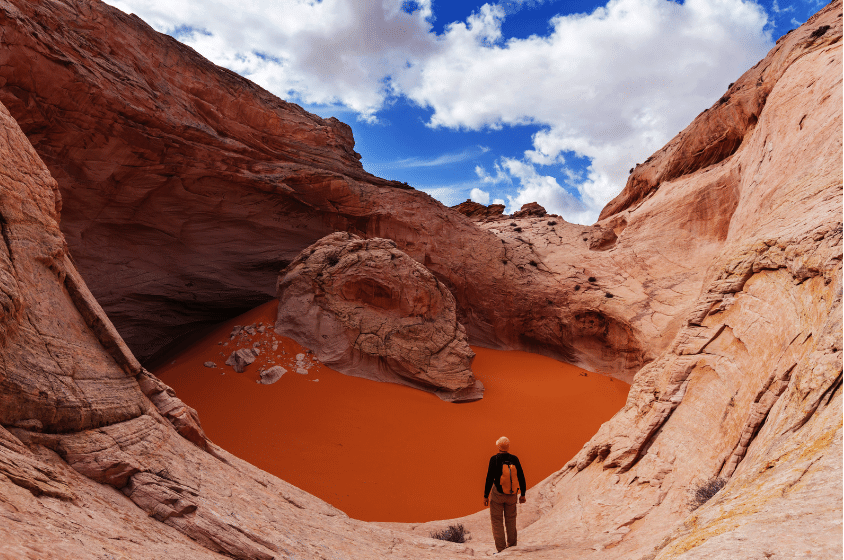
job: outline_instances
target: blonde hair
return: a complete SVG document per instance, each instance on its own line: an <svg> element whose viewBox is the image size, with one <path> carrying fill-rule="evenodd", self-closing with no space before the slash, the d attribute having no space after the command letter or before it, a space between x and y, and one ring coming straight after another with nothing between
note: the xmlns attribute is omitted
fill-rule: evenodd
<svg viewBox="0 0 844 560"><path fill-rule="evenodd" d="M507 437L503 436L496 441L496 445L500 451L505 452L509 452L510 441Z"/></svg>

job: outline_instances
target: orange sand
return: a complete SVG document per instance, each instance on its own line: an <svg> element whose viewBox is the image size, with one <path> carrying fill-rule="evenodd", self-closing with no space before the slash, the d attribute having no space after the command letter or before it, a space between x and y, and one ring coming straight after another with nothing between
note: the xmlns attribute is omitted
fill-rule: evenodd
<svg viewBox="0 0 844 560"><path fill-rule="evenodd" d="M507 434L524 468L529 488L562 467L603 424L624 405L630 385L546 357L522 352L504 352L475 347L474 373L487 386L483 401L451 405L430 394L402 386L345 376L317 363L306 375L295 373L295 355L306 351L299 345L272 332L278 302L274 300L225 323L155 372L188 404L197 409L208 436L224 449L336 506L354 518L370 521L420 522L466 515L482 509L483 487L488 459L495 451L494 440ZM231 351L263 340L260 357L240 375L224 364ZM257 384L259 368L271 365L269 358L289 371L273 385ZM234 324L245 325L261 322L268 327L266 333L229 341L229 334ZM215 361L217 368L204 367L205 361ZM275 353L270 346L274 338L279 344Z"/></svg>

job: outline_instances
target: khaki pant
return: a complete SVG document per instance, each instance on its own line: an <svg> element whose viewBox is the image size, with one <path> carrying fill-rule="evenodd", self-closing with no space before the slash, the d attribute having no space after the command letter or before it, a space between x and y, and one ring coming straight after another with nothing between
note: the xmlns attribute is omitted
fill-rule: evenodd
<svg viewBox="0 0 844 560"><path fill-rule="evenodd" d="M511 547L517 545L517 530L516 525L518 494L509 495L498 492L495 486L493 485L490 496L490 503L489 508L491 517L492 531L494 537L496 548L500 552L509 546ZM506 542L505 539L505 524L506 526Z"/></svg>

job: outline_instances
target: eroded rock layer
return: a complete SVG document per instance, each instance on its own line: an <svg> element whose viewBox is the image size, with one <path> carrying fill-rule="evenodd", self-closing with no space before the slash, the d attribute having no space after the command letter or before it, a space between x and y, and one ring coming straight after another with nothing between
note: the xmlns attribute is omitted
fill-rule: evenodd
<svg viewBox="0 0 844 560"><path fill-rule="evenodd" d="M0 557L18 560L53 558L95 559L108 558L156 559L237 558L241 559L312 558L336 553L348 558L441 558L442 544L354 521L326 503L232 456L207 440L194 411L175 397L172 390L142 368L126 346L75 270L57 223L60 200L54 181L6 109L0 104L0 223L3 241L0 246L0 304L4 309L0 342L0 502Z"/></svg>
<svg viewBox="0 0 844 560"><path fill-rule="evenodd" d="M833 2L799 29L782 38L769 56L736 83L765 71L765 103L754 126L730 156L660 184L648 197L598 223L598 228L621 228L614 246L605 252L618 255L644 219L663 216L666 208L688 199L708 200L684 223L705 235L705 210L730 219L722 223L723 246L705 270L703 285L667 349L637 373L625 406L562 470L532 489L533 505L524 512L528 526L519 536L519 557L542 558L692 559L838 557L842 555L842 219L842 51L841 2ZM692 508L692 490L715 477L725 480L727 485L699 508ZM472 531L486 532L487 519L482 514L462 520ZM680 134L692 144L709 135L705 120L699 138L693 126ZM533 240L542 237L539 226L532 226ZM678 144L675 138L661 153Z"/></svg>
<svg viewBox="0 0 844 560"><path fill-rule="evenodd" d="M585 249L589 258L572 258L552 273L538 247L524 235L497 235L474 226L465 216L400 183L384 181L365 172L358 161L349 127L333 119L323 120L277 98L244 79L214 65L170 37L157 33L138 19L96 1L1 0L0 100L8 107L56 179L64 201L62 227L77 264L91 290L134 352L144 361L183 333L256 305L273 296L276 274L307 246L335 230L395 240L399 248L430 270L452 293L471 342L489 347L539 352L629 380L635 371L665 348L671 337L655 333L675 320L701 287L700 268L654 263L647 274ZM560 243L587 249L580 237L591 237L593 228L571 226L555 218ZM701 262L709 259L713 245L707 238L699 246L687 243ZM605 296L623 281L629 285L615 300ZM653 241L653 229L640 235ZM519 218L526 223L543 218Z"/></svg>
<svg viewBox="0 0 844 560"><path fill-rule="evenodd" d="M132 19L96 3L0 3L3 31L0 95L12 105L67 193L89 187L90 202L112 200L71 232L103 254L157 255L140 231L170 219L173 233L196 217L175 219L162 202L148 215L143 205L170 191L143 174L163 166L161 152L182 154L164 175L194 169L191 158L175 149L184 139L225 170L210 174L208 197L199 180L186 190L208 219L220 224L219 201L242 194L259 206L284 191L326 230L347 228L395 240L399 248L434 272L456 297L470 335L493 344L514 344L599 365L608 371L637 373L626 406L560 471L529 490L518 546L505 554L512 557L593 559L841 557L842 394L842 2L837 0L779 42L770 55L736 83L751 102L746 112L720 101L652 160L655 187L629 188L594 227L575 226L544 215L482 224L481 228L418 193L332 169L343 158L316 154L304 163L245 157L236 144L249 136L217 134L205 116L194 128L177 120L167 145L151 144L133 158L170 107L184 107L185 90L169 89L168 68L190 69L214 82L203 95L266 94L210 65ZM7 557L252 558L460 558L492 551L486 511L463 520L473 537L467 547L426 538L434 524L388 527L351 521L336 509L236 459L207 440L192 410L138 364L74 267L58 226L60 202L56 184L10 115L0 108L0 230L0 335L0 552ZM68 124L103 108L96 94L73 110L59 111L61 94L73 99L101 79L139 107L157 98L156 111L136 109L135 120L105 111L115 136ZM172 282L182 269L156 281L150 263L132 269L156 297L172 297L175 309L188 309L191 291L180 297ZM713 476L727 479L726 487L700 508L690 511L689 489ZM126 219L120 243L84 234L85 228ZM738 133L711 133L718 119L735 113ZM181 232L167 250L165 271L179 261L174 247L191 237ZM121 197L134 188L138 218L126 216ZM91 154L110 143L132 146L98 159ZM103 161L105 181L95 181L93 161ZM68 179L76 165L87 175L76 184ZM238 106L243 116L253 109L254 98ZM119 39L105 57L110 33ZM128 50L138 65L123 64Z"/></svg>
<svg viewBox="0 0 844 560"><path fill-rule="evenodd" d="M281 273L278 283L279 307L275 330L313 350L319 361L340 372L376 380L396 382L434 391L445 400L476 400L482 396L482 384L474 378L470 367L474 355L467 342L466 330L457 320L455 301L448 289L420 264L398 249L394 241L376 238L365 240L349 233L335 233L324 238L308 248Z"/></svg>

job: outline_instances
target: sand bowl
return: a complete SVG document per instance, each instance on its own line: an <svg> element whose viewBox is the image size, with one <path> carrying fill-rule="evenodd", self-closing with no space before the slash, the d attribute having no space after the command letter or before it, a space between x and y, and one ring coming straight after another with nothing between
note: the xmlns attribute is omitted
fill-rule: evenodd
<svg viewBox="0 0 844 560"><path fill-rule="evenodd" d="M198 410L205 431L216 444L261 468L321 498L355 518L370 521L418 522L463 516L482 509L483 487L488 457L495 452L494 440L505 434L514 442L511 451L520 457L530 487L562 467L624 403L630 386L625 383L538 355L521 352L504 352L475 347L474 373L487 386L484 400L461 404L449 404L430 394L406 387L345 376L319 364L299 345L272 332L278 302L272 301L223 324L154 372L186 402ZM235 349L256 346L260 354L239 374L224 363ZM279 365L287 371L273 383L262 385L260 371ZM229 340L233 326L263 323L253 334L244 332Z"/></svg>

